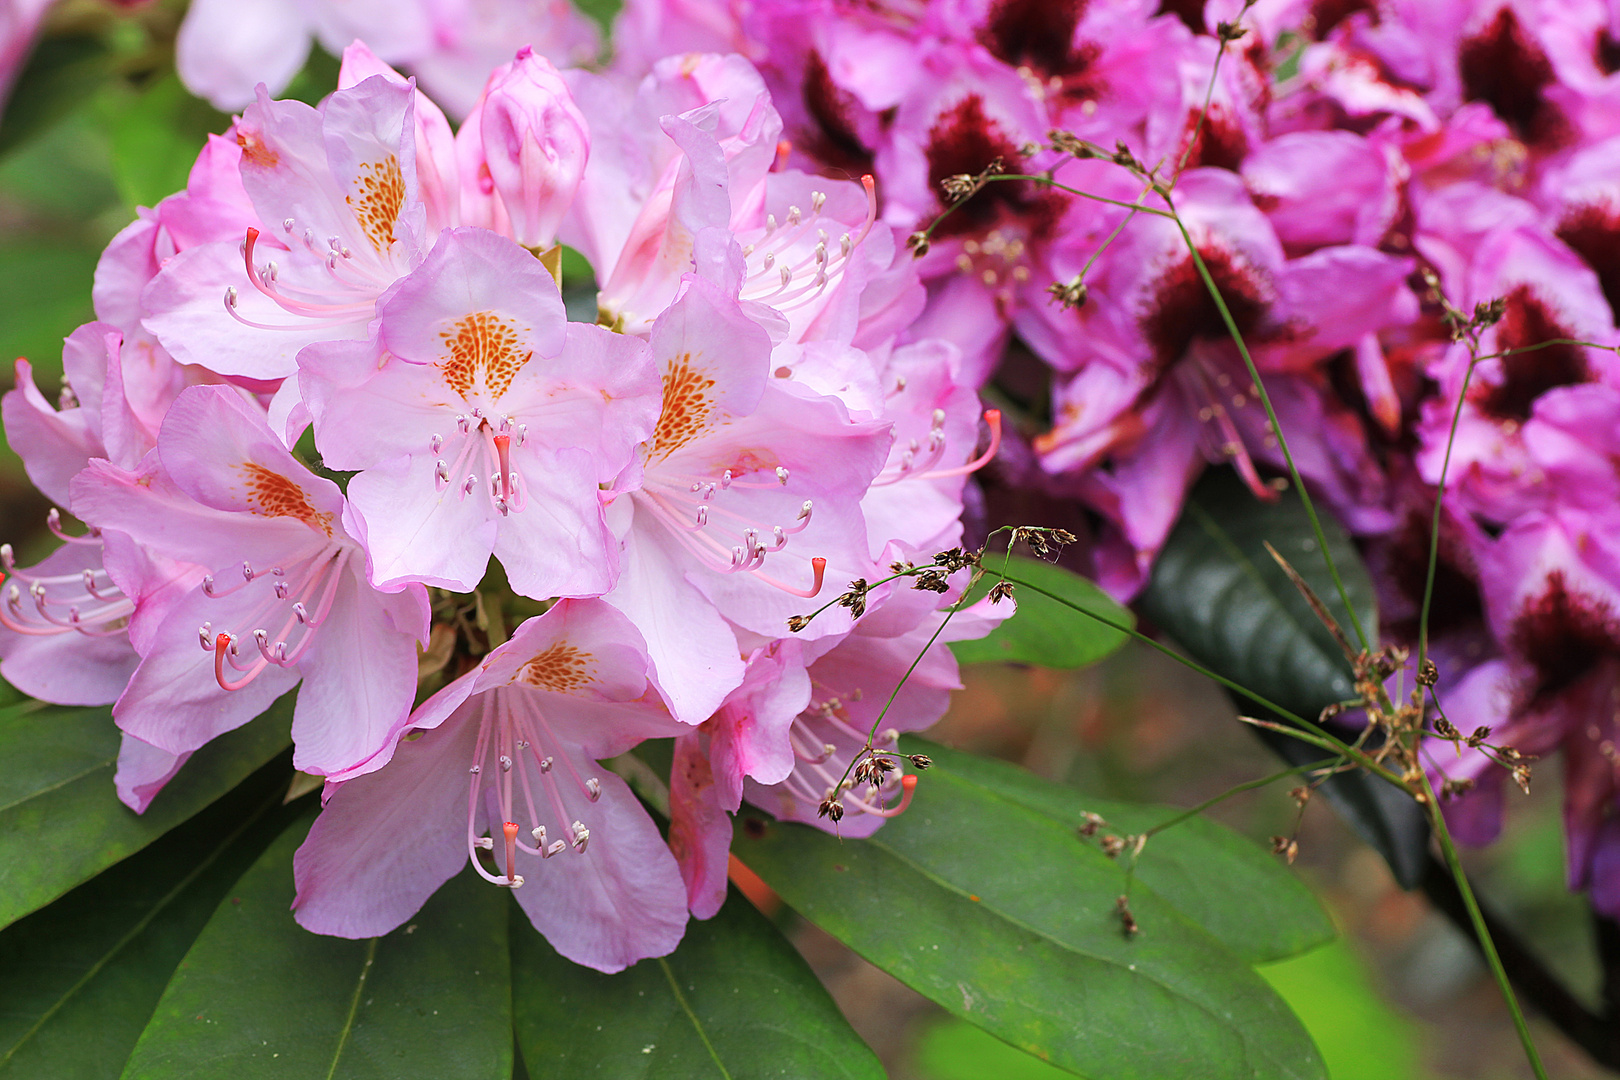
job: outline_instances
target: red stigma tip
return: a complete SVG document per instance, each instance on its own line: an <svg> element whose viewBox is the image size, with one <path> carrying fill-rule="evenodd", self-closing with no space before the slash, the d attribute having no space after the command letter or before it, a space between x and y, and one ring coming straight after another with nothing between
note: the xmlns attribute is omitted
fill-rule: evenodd
<svg viewBox="0 0 1620 1080"><path fill-rule="evenodd" d="M870 193L875 190L875 177L871 174L864 174L861 179L861 183L868 193Z"/></svg>
<svg viewBox="0 0 1620 1080"><path fill-rule="evenodd" d="M773 164L775 169L779 169L785 166L786 162L792 151L792 141L784 138L778 141L776 148L776 158Z"/></svg>
<svg viewBox="0 0 1620 1080"><path fill-rule="evenodd" d="M516 840L520 829L519 825L513 822L505 822L502 827L505 840L507 878L509 885L516 882L515 867Z"/></svg>
<svg viewBox="0 0 1620 1080"><path fill-rule="evenodd" d="M903 777L901 782L904 790L908 795L915 789L918 783L918 776L914 774L908 774Z"/></svg>
<svg viewBox="0 0 1620 1080"><path fill-rule="evenodd" d="M814 575L813 590L809 595L813 596L819 593L822 587L827 560L823 557L814 557L811 561Z"/></svg>

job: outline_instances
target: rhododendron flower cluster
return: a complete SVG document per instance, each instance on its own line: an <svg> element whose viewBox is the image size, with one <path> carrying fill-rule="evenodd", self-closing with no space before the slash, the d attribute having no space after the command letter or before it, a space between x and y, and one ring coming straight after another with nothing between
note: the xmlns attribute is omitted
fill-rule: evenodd
<svg viewBox="0 0 1620 1080"><path fill-rule="evenodd" d="M87 525L41 564L23 569L1 548L0 669L11 683L46 701L112 705L124 739L116 780L120 798L141 812L198 749L295 689L294 766L325 780L324 810L296 859L298 921L316 932L368 938L404 923L462 865L507 888L562 955L609 972L675 948L689 915L712 916L724 894L730 819L744 795L782 815L861 836L904 807L914 783L894 740L942 715L957 670L942 642L986 634L1012 605L959 607L967 571L932 591L861 585L861 603L827 606L842 581L875 581L960 543L963 489L1000 437L953 342L906 331L926 299L913 262L878 215L873 182L823 180L782 166L781 120L758 73L741 58L697 54L661 62L637 85L558 68L528 48L495 70L457 132L428 97L359 42L346 49L339 88L317 108L273 98L266 88L200 155L186 188L141 214L108 248L96 273L96 321L66 340L64 390L51 404L23 362L3 408L7 435L41 490ZM669 841L608 763L650 737L675 740ZM570 321L559 287L559 240L584 251L602 278L597 322ZM506 636L500 611L531 614Z"/></svg>
<svg viewBox="0 0 1620 1080"><path fill-rule="evenodd" d="M790 163L827 176L876 175L884 223L928 234L919 265L929 301L906 335L948 337L964 351L964 371L1015 404L995 482L1083 507L1092 525L1089 570L1122 599L1142 588L1193 481L1208 463L1231 463L1259 497L1272 497L1283 454L1251 376L1172 221L1129 208L1178 213L1251 353L1302 477L1362 542L1378 579L1386 634L1416 646L1435 495L1450 452L1429 643L1448 714L1464 735L1483 727L1527 757L1563 750L1570 886L1589 889L1599 911L1620 915L1620 767L1613 716L1620 687L1620 518L1614 513L1620 292L1620 26L1614 5L1592 0L1459 0L1447 3L1194 0L925 0L879 3L631 0L616 29L616 65L644 72L667 47L736 50L756 62L783 118ZM1500 830L1503 771L1480 748L1434 744L1435 778L1463 835L1484 843ZM1479 307L1473 334L1452 335L1446 307L1466 320ZM1033 177L975 184L986 171ZM1066 194L1032 174L1104 200Z"/></svg>

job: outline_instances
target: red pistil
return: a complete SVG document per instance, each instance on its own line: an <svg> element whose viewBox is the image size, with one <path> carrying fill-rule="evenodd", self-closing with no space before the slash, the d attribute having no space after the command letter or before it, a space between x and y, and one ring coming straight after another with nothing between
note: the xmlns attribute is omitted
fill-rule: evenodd
<svg viewBox="0 0 1620 1080"><path fill-rule="evenodd" d="M515 860L516 842L520 827L516 822L505 822L502 827L505 840L506 863L508 883L515 883L516 879L515 870Z"/></svg>

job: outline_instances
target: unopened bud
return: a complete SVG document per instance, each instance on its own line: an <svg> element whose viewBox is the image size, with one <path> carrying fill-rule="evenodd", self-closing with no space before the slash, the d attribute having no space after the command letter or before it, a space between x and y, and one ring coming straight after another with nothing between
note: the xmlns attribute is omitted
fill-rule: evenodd
<svg viewBox="0 0 1620 1080"><path fill-rule="evenodd" d="M1416 676L1417 682L1422 686L1431 687L1437 684L1439 676L1437 667L1432 660L1425 658L1421 664Z"/></svg>
<svg viewBox="0 0 1620 1080"><path fill-rule="evenodd" d="M473 126L472 153L481 155L495 192L510 221L513 237L523 246L536 250L553 246L559 225L570 207L584 172L590 145L589 128L556 67L525 46L511 63L496 70L486 85L483 97L463 126Z"/></svg>
<svg viewBox="0 0 1620 1080"><path fill-rule="evenodd" d="M931 759L928 755L920 754L909 755L909 759L914 767L920 770L925 770L931 767L933 763Z"/></svg>
<svg viewBox="0 0 1620 1080"><path fill-rule="evenodd" d="M930 242L927 232L919 231L910 235L907 239L907 245L912 251L914 258L921 258L927 255L930 249Z"/></svg>

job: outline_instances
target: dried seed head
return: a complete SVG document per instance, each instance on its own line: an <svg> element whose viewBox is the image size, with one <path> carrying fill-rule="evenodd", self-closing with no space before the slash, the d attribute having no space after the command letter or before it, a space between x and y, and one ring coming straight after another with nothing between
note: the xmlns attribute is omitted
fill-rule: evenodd
<svg viewBox="0 0 1620 1080"><path fill-rule="evenodd" d="M1127 896L1122 895L1117 898L1116 908L1125 936L1132 937L1138 932L1139 927L1130 909Z"/></svg>
<svg viewBox="0 0 1620 1080"><path fill-rule="evenodd" d="M1439 676L1437 667L1431 659L1424 658L1415 677L1420 686L1431 687L1437 684Z"/></svg>
<svg viewBox="0 0 1620 1080"><path fill-rule="evenodd" d="M921 258L927 255L930 249L930 242L927 232L919 231L911 234L907 239L907 245L912 251L914 258Z"/></svg>
<svg viewBox="0 0 1620 1080"><path fill-rule="evenodd" d="M1125 839L1113 834L1104 834L1099 841L1103 853L1111 858L1117 858L1123 851L1125 847Z"/></svg>
<svg viewBox="0 0 1620 1080"><path fill-rule="evenodd" d="M989 591L988 596L992 604L1000 603L1004 599L1008 599L1013 596L1014 588L1011 582L1003 580L993 585Z"/></svg>
<svg viewBox="0 0 1620 1080"><path fill-rule="evenodd" d="M1046 289L1052 298L1051 302L1060 304L1064 309L1078 309L1084 307L1088 297L1088 288L1083 279L1078 275L1067 283L1054 282Z"/></svg>
<svg viewBox="0 0 1620 1080"><path fill-rule="evenodd" d="M844 808L841 802L836 799L830 798L822 800L817 816L827 817L835 823L839 822L844 815Z"/></svg>
<svg viewBox="0 0 1620 1080"><path fill-rule="evenodd" d="M787 620L790 631L796 633L802 630L809 624L810 620L808 617L801 615L791 615Z"/></svg>
<svg viewBox="0 0 1620 1080"><path fill-rule="evenodd" d="M920 770L925 770L931 767L933 763L931 759L928 755L920 754L909 755L909 759L914 767Z"/></svg>
<svg viewBox="0 0 1620 1080"><path fill-rule="evenodd" d="M1095 835L1099 829L1107 824L1102 816L1090 811L1082 813L1083 824L1078 829L1079 835L1085 838L1089 838Z"/></svg>

